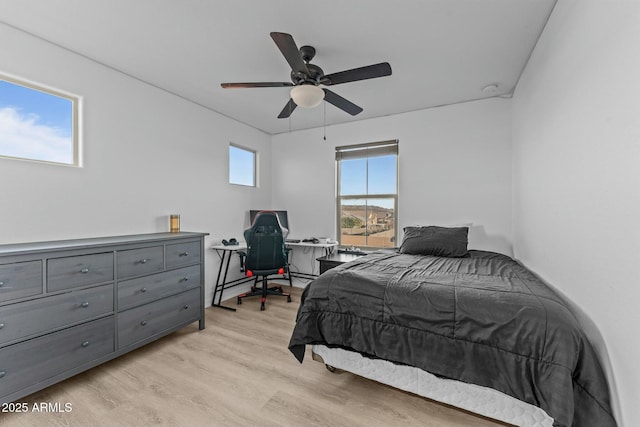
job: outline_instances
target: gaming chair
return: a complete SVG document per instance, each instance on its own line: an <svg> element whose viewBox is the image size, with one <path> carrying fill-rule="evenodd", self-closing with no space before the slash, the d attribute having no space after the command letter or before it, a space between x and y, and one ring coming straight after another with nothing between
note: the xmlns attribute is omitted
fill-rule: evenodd
<svg viewBox="0 0 640 427"><path fill-rule="evenodd" d="M267 276L272 275L284 275L288 267L287 257L285 245L286 229L283 229L275 212L267 211L262 211L257 214L251 227L244 231L244 236L247 246L244 268L246 276L256 278L254 285L249 292L238 295L236 303L241 304L243 298L252 296L261 295L261 303L260 310L265 310L266 295L286 296L287 302L291 302L291 297L289 293L284 293L280 285L269 288L267 282ZM262 289L256 288L258 277L262 277Z"/></svg>

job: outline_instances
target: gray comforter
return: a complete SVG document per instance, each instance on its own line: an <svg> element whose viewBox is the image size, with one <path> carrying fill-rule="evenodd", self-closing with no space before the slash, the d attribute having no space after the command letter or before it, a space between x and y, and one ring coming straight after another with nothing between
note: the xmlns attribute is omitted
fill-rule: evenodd
<svg viewBox="0 0 640 427"><path fill-rule="evenodd" d="M306 344L317 343L347 348L370 356L418 367L439 376L490 387L544 409L554 420L554 426L616 426L609 400L608 386L597 358L572 312L559 296L525 268L507 256L483 251L471 251L467 258L450 258L408 255L388 251L378 252L330 270L309 284L305 290L289 346L296 358L302 363Z"/></svg>

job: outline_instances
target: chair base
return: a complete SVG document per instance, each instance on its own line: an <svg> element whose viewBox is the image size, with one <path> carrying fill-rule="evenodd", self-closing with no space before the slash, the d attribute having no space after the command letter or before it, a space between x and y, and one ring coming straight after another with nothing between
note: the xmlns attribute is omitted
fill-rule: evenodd
<svg viewBox="0 0 640 427"><path fill-rule="evenodd" d="M292 287L292 278L290 270L289 256L291 249L289 248L285 248L286 258L286 274L282 275L282 279L290 281L289 282L290 287ZM240 259L240 272L245 272L245 266L246 252L240 251L236 251Z"/></svg>
<svg viewBox="0 0 640 427"><path fill-rule="evenodd" d="M260 295L261 297L261 303L260 310L263 311L265 310L265 305L267 296L270 295L283 296L287 298L287 303L290 303L292 300L290 294L283 291L280 285L272 287L268 287L267 280L267 276L263 276L262 284L262 288L257 288L257 277L255 284L251 287L251 291L241 294L237 296L237 304L242 304L242 298Z"/></svg>

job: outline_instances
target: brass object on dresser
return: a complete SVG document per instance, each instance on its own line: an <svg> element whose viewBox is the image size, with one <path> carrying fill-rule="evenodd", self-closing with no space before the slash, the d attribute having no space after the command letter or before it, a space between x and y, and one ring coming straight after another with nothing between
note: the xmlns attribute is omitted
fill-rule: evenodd
<svg viewBox="0 0 640 427"><path fill-rule="evenodd" d="M197 321L200 330L204 329L204 233L162 233L5 245L0 245L0 403L11 402L142 346Z"/></svg>

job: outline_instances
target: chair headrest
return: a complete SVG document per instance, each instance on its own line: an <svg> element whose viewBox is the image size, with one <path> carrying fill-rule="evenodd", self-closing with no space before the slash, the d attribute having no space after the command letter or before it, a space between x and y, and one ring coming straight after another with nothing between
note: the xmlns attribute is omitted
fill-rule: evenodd
<svg viewBox="0 0 640 427"><path fill-rule="evenodd" d="M254 221L251 227L252 229L256 229L261 226L264 227L277 227L282 229L282 226L276 213L271 211L261 211L256 214Z"/></svg>

